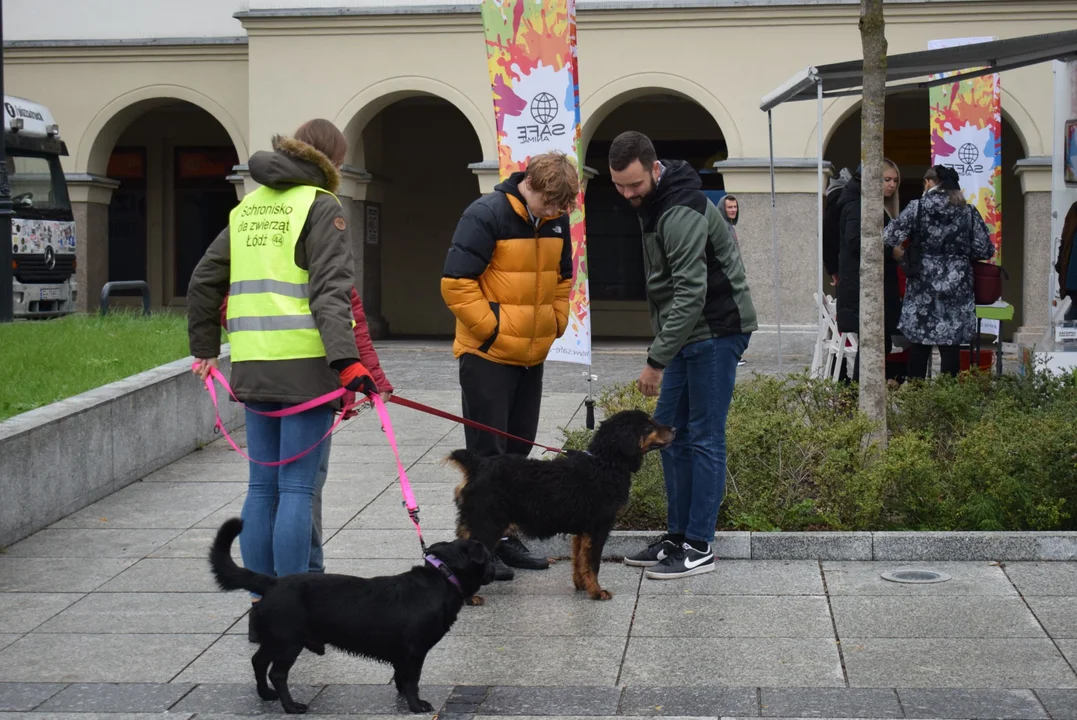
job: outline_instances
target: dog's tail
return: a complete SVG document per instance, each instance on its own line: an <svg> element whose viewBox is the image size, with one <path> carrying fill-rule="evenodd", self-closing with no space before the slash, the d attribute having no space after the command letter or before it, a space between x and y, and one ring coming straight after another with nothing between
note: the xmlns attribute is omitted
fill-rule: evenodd
<svg viewBox="0 0 1077 720"><path fill-rule="evenodd" d="M477 471L481 462L482 458L471 451L466 449L457 449L450 454L447 460L457 466L462 472L464 477L454 491L454 501L460 507L462 500L462 495L469 480Z"/></svg>
<svg viewBox="0 0 1077 720"><path fill-rule="evenodd" d="M466 476L470 476L476 473L481 462L482 458L471 451L466 449L457 449L449 455L448 460L457 466Z"/></svg>
<svg viewBox="0 0 1077 720"><path fill-rule="evenodd" d="M231 518L220 527L210 550L209 561L217 584L222 590L229 591L245 589L263 596L275 583L275 578L237 566L231 555L231 546L242 530L244 522L239 518Z"/></svg>

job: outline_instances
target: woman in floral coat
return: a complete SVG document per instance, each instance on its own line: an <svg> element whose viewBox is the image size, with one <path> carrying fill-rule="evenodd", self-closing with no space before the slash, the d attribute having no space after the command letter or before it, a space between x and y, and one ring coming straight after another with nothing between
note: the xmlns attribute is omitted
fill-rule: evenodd
<svg viewBox="0 0 1077 720"><path fill-rule="evenodd" d="M904 252L908 280L898 329L911 343L907 377L926 378L932 346L938 345L941 358L941 372L956 376L960 365L960 346L970 343L976 331L972 261L991 259L995 252L986 225L975 207L968 205L960 188L959 176L952 168L936 165L925 174L925 195L909 204L896 220L889 224L884 233L884 243L896 248L910 241Z"/></svg>

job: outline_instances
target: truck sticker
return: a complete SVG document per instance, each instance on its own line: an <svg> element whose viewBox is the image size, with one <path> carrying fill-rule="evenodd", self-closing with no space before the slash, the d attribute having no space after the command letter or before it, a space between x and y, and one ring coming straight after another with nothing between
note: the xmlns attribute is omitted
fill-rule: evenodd
<svg viewBox="0 0 1077 720"><path fill-rule="evenodd" d="M51 247L55 253L75 253L75 222L15 218L11 219L12 228L13 250L15 254L39 254L44 253L46 247Z"/></svg>

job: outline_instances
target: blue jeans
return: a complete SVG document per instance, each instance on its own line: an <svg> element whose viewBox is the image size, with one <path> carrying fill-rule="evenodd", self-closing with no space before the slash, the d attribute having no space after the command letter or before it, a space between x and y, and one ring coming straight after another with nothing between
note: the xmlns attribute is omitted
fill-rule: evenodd
<svg viewBox="0 0 1077 720"><path fill-rule="evenodd" d="M686 539L709 543L713 540L718 514L725 492L726 458L725 427L736 377L737 363L748 345L751 334L738 334L701 341L684 346L665 370L654 418L657 422L674 427L677 432L674 442L661 453L667 496L667 523L669 534L685 535Z"/></svg>
<svg viewBox="0 0 1077 720"><path fill-rule="evenodd" d="M317 448L298 460L281 466L271 467L250 463L248 491L241 514L244 524L240 539L240 548L244 566L256 572L277 576L308 572L312 535L312 503L319 463L324 453ZM317 444L332 424L333 412L329 407L321 407L296 415L280 418L269 418L247 411L246 418L248 453L256 460L270 462L292 457ZM280 403L248 403L249 408L262 412L281 409L284 405Z"/></svg>
<svg viewBox="0 0 1077 720"><path fill-rule="evenodd" d="M315 482L315 488L312 503L312 524L311 545L309 561L309 572L324 573L324 554L322 544L322 495L328 472L332 436L328 436L323 444L324 448L321 457Z"/></svg>

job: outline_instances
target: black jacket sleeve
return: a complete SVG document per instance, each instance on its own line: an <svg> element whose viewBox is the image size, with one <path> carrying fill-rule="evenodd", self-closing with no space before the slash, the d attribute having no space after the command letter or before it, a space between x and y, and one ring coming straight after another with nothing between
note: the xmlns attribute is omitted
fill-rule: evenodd
<svg viewBox="0 0 1077 720"><path fill-rule="evenodd" d="M475 337L485 339L491 337L498 325L498 319L479 285L478 279L486 270L492 258L496 245L496 224L493 212L480 201L471 205L464 213L459 221L445 262L441 284L442 297L448 308Z"/></svg>

